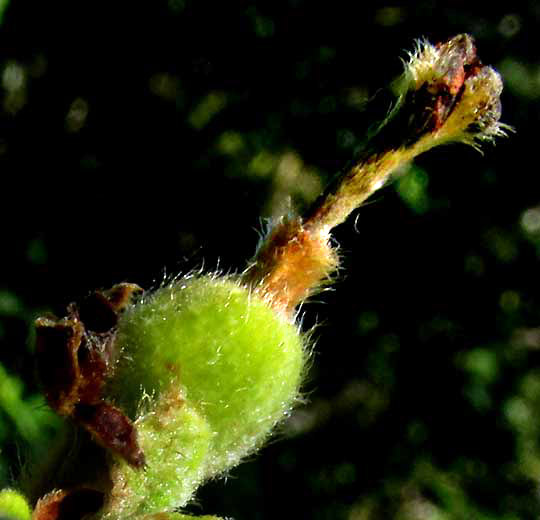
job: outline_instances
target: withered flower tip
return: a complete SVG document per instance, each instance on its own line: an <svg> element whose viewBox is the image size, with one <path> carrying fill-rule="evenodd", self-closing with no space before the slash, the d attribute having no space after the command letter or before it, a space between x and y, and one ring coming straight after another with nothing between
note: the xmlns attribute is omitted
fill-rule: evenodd
<svg viewBox="0 0 540 520"><path fill-rule="evenodd" d="M419 153L445 142L458 141L469 144L478 150L480 141L493 141L495 137L504 135L513 128L499 122L501 111L500 97L503 87L501 77L492 67L483 65L478 57L472 37L466 34L456 36L443 44L433 45L426 41L420 41L415 52L410 53L403 76L396 84L396 91L400 98L396 109L412 115L409 135L416 133L418 140L417 144ZM421 105L425 107L418 112Z"/></svg>

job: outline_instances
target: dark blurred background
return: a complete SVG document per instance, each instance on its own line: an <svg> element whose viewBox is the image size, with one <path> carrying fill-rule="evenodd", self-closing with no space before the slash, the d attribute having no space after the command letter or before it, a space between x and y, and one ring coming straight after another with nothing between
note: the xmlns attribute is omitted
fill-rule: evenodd
<svg viewBox="0 0 540 520"><path fill-rule="evenodd" d="M496 4L416 2L414 6L377 2L155 0L151 2L54 2L2 0L0 34L0 156L2 233L0 283L0 487L13 481L27 455L44 451L58 424L45 410L34 379L32 357L32 321L40 312L61 310L91 290L125 280L154 287L167 276L199 267L238 272L254 252L265 218L305 209L332 175L348 165L377 112L366 106L367 100L401 71L401 61L420 36L436 43L463 31L475 36L481 60L495 66L504 77L503 120L518 131L481 154L460 144L439 148L416 160L335 232L345 261L334 288L302 307L306 331L317 322L312 370L305 386L307 404L297 410L267 447L224 479L204 486L189 511L233 517L237 520L278 518L352 520L538 519L540 512L540 293L537 278L540 250L540 206L537 158L540 105L540 3L533 1Z"/></svg>

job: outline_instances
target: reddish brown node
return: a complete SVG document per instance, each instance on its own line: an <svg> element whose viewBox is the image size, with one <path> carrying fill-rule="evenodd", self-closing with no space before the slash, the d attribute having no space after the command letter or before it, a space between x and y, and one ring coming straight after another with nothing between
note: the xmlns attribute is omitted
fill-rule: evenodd
<svg viewBox="0 0 540 520"><path fill-rule="evenodd" d="M118 354L115 343L118 316L127 306L133 297L143 290L134 284L120 284L107 291L96 291L83 300L79 305L69 304L66 318L42 317L36 320L37 339L36 344L37 369L49 404L61 415L70 417L89 431L100 444L120 455L132 466L139 468L144 465L144 455L137 442L136 428L124 412L104 401L103 390L107 380L112 375Z"/></svg>
<svg viewBox="0 0 540 520"><path fill-rule="evenodd" d="M317 290L338 264L337 256L328 243L328 237L317 230L313 230L300 219L282 220L275 228L266 240L265 244L256 256L256 260L244 274L243 279L257 291L276 310L289 318L293 317L296 306Z"/></svg>

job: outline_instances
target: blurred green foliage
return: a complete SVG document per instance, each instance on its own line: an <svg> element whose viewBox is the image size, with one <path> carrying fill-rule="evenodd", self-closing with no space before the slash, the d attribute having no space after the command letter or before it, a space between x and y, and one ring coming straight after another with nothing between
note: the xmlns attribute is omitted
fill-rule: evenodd
<svg viewBox="0 0 540 520"><path fill-rule="evenodd" d="M400 72L399 58L420 35L437 42L464 31L476 37L481 60L498 68L504 76L503 121L517 127L517 134L480 154L452 145L422 157L337 231L345 265L334 289L301 309L306 330L318 322L311 378L306 385L306 405L297 410L262 454L234 470L230 479L207 484L197 496L204 512L244 519L300 518L345 520L536 519L540 513L540 297L536 278L540 253L540 180L536 173L537 132L540 115L540 11L536 2L483 6L479 4L418 2L412 7L377 2L320 4L304 0L214 3L173 0L136 5L71 3L47 4L22 0L8 4L0 31L0 159L4 183L2 194L3 239L0 289L0 484L13 484L26 458L46 448L57 426L45 409L33 374L31 320L46 309L57 311L92 289L127 280L149 287L160 283L164 275L199 267L240 270L255 248L261 218L305 209L332 175L350 162L373 121L388 111L388 100L379 88ZM41 232L24 228L26 221L41 226Z"/></svg>

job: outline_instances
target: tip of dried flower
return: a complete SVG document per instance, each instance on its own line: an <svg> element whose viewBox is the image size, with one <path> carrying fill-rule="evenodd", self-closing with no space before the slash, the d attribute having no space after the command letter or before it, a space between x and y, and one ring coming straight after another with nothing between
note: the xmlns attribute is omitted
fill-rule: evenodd
<svg viewBox="0 0 540 520"><path fill-rule="evenodd" d="M492 142L496 137L505 136L512 128L499 122L501 111L500 97L503 87L500 75L492 68L483 64L478 57L472 36L461 34L442 44L433 45L424 40L418 41L415 51L409 54L409 60L405 65L405 72L398 84L398 93L401 97L400 110L406 109L407 104L417 108L421 102L425 107L421 115L414 120L414 127L410 130L417 135L419 149L423 151L445 142L455 141L467 143L479 150L480 142Z"/></svg>

